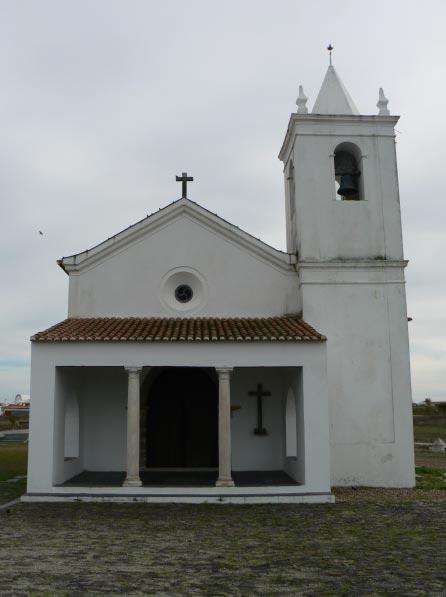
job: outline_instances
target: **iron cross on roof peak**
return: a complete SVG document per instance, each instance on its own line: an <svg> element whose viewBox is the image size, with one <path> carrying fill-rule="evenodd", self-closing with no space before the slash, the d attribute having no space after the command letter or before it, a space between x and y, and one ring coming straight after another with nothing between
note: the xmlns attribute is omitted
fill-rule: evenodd
<svg viewBox="0 0 446 597"><path fill-rule="evenodd" d="M192 176L187 176L187 172L183 172L181 176L176 175L176 181L181 181L182 183L182 198L187 198L187 182L190 182L194 180Z"/></svg>

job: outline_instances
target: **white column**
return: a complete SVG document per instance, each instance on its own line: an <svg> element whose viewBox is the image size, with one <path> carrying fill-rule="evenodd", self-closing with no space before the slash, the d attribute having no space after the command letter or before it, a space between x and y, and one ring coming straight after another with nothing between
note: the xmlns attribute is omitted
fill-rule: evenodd
<svg viewBox="0 0 446 597"><path fill-rule="evenodd" d="M233 368L216 368L219 379L219 470L219 474L216 486L224 487L235 486L231 474L231 419L230 415L231 411L230 398L230 376Z"/></svg>
<svg viewBox="0 0 446 597"><path fill-rule="evenodd" d="M127 414L127 474L123 486L141 486L142 484L139 474L140 426L140 375L142 368L138 367L125 367L128 374L128 391Z"/></svg>

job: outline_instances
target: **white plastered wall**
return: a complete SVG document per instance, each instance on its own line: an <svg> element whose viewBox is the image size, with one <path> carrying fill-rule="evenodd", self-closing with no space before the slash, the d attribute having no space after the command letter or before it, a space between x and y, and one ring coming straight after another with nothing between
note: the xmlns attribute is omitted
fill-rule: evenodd
<svg viewBox="0 0 446 597"><path fill-rule="evenodd" d="M127 376L125 370L121 367L85 367L83 374L84 382L82 396L82 443L84 458L84 469L91 471L124 471L126 464L126 417L127 395Z"/></svg>
<svg viewBox="0 0 446 597"><path fill-rule="evenodd" d="M231 380L231 406L240 408L233 411L231 423L232 451L232 467L234 471L253 470L282 470L284 466L284 397L283 368L268 368L235 368ZM262 398L263 426L267 431L267 435L255 435L254 430L257 426L257 397L249 395L250 391L256 390L258 384L262 384L264 391L269 391L272 395Z"/></svg>
<svg viewBox="0 0 446 597"><path fill-rule="evenodd" d="M414 485L414 459L409 354L403 269L382 266L347 268L340 264L337 269L334 265L329 271L308 266L302 270L302 293L305 317L309 318L327 334L327 356L329 387L332 485L361 485L391 487L410 487Z"/></svg>
<svg viewBox="0 0 446 597"><path fill-rule="evenodd" d="M121 249L71 272L69 282L69 316L76 317L116 316L121 317L224 316L249 317L280 315L298 312L300 308L297 276L295 270L281 257L274 263L238 244L224 234L208 228L185 212L180 212L163 226L143 235ZM189 282L196 279L194 298L189 305L182 305L173 299L174 285ZM175 276L173 286L169 281L169 276ZM184 282L180 277L184 271Z"/></svg>
<svg viewBox="0 0 446 597"><path fill-rule="evenodd" d="M285 165L284 171L286 193L288 188L287 173L291 159L294 165L297 236L297 247L300 261L321 261L355 259L403 259L400 204L399 200L394 131L396 119L392 118L317 116L299 117L295 115L292 119L288 143L281 156ZM339 201L335 191L334 168L334 151L339 144L350 143L356 146L361 158L359 166L361 172L360 181L364 190L363 201ZM286 223L290 230L290 221Z"/></svg>
<svg viewBox="0 0 446 597"><path fill-rule="evenodd" d="M59 484L79 473L83 470L83 452L79 436L78 457L67 457L66 426L67 422L66 415L71 402L78 403L79 409L80 421L82 418L82 410L79 403L80 387L80 379L74 370L57 368L49 379L54 380L54 394L53 425L48 428L52 429L53 437L53 470L48 472L48 476L51 477L54 484ZM29 460L35 456L30 448L29 455ZM48 420L51 421L51 412Z"/></svg>
<svg viewBox="0 0 446 597"><path fill-rule="evenodd" d="M284 470L294 479L303 484L305 483L305 467L310 465L306 462L305 439L305 432L306 434L303 388L303 372L301 368L298 371L291 373L287 381L288 388L287 395L290 394L290 398L295 401L295 410L296 420L291 423L295 425L296 449L296 456L289 456L286 452L286 431L285 433L285 439ZM326 424L328 428L328 418ZM307 429L307 433L312 432Z"/></svg>

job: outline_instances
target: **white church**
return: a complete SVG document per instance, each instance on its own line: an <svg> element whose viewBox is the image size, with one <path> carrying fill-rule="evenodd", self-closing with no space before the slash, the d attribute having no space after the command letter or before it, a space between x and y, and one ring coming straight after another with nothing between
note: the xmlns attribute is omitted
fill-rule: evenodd
<svg viewBox="0 0 446 597"><path fill-rule="evenodd" d="M189 175L180 176L183 197L92 248L57 261L69 278L68 318L32 336L31 407L27 500L114 500L218 502L333 502L332 486L413 487L414 467L408 335L401 222L394 129L399 117L390 115L384 93L380 90L377 115L361 115L331 64L311 112L301 86L296 111L291 116L279 156L284 172L287 252L274 249L187 198Z"/></svg>

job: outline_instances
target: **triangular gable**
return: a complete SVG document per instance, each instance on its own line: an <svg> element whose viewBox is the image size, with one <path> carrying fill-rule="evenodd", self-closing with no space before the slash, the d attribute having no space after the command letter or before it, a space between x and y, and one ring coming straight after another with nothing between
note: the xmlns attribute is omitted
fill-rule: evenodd
<svg viewBox="0 0 446 597"><path fill-rule="evenodd" d="M78 271L95 263L111 254L122 250L145 236L150 234L182 215L186 215L204 226L270 263L288 269L291 264L296 262L296 256L281 251L268 245L191 200L182 198L153 213L90 249L58 260L60 267L67 273L74 270Z"/></svg>

